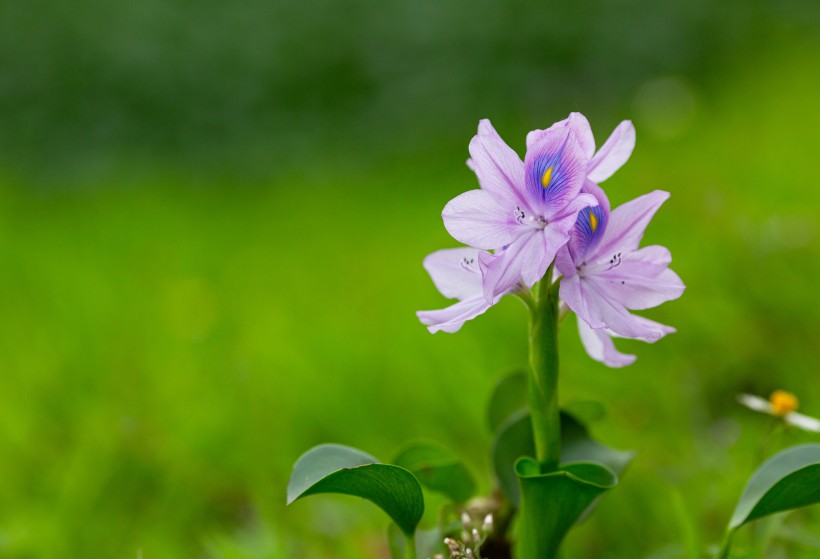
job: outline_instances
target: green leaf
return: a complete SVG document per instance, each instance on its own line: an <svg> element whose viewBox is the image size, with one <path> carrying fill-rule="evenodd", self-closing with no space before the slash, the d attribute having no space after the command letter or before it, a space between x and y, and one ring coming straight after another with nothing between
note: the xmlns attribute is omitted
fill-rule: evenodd
<svg viewBox="0 0 820 559"><path fill-rule="evenodd" d="M492 462L500 487L511 501L517 505L519 501L519 493L517 477L514 468L515 461L522 456L534 456L535 452L530 416L527 410L522 410L510 417L500 429L492 449ZM620 476L634 456L632 452L616 450L601 444L591 438L585 426L570 414L562 412L561 417L562 463L587 461L601 463Z"/></svg>
<svg viewBox="0 0 820 559"><path fill-rule="evenodd" d="M514 467L516 461L523 456L535 456L535 449L532 426L529 411L521 410L508 419L500 429L492 448L492 463L500 488L510 501L517 506L519 502L519 493L518 482Z"/></svg>
<svg viewBox="0 0 820 559"><path fill-rule="evenodd" d="M555 557L561 542L569 530L595 500L618 483L617 475L605 465L588 462L565 464L557 470L543 472L539 463L532 458L524 457L515 462L515 470L519 479L521 500L519 519L519 532L517 558L522 559L539 559Z"/></svg>
<svg viewBox="0 0 820 559"><path fill-rule="evenodd" d="M753 475L747 485L736 507L729 524L729 531L735 530L744 524L774 513L810 505L820 502L820 444L808 444L787 449L766 461Z"/></svg>
<svg viewBox="0 0 820 559"><path fill-rule="evenodd" d="M635 456L635 452L617 450L602 444L592 439L586 427L575 416L562 411L561 420L561 427L562 447L561 458L563 463L587 461L600 463L608 467L619 476L623 473L628 465Z"/></svg>
<svg viewBox="0 0 820 559"><path fill-rule="evenodd" d="M487 420L492 433L496 433L503 424L515 413L527 408L527 372L519 370L514 372L499 380L496 384L490 398L487 409Z"/></svg>
<svg viewBox="0 0 820 559"><path fill-rule="evenodd" d="M464 464L445 448L437 443L430 441L414 441L402 447L393 461L395 465L402 467L413 473L421 484L433 491L441 493L456 503L463 503L475 494L476 483Z"/></svg>
<svg viewBox="0 0 820 559"><path fill-rule="evenodd" d="M591 400L575 400L567 403L562 406L562 410L586 424L590 424L601 420L605 418L607 414L606 407L599 402Z"/></svg>
<svg viewBox="0 0 820 559"><path fill-rule="evenodd" d="M424 506L421 486L412 473L401 467L379 463L375 458L356 449L340 445L328 444L315 447L300 457L294 466L287 490L287 505L310 494L333 493L351 495L369 500L384 510L403 532L409 536L413 534L423 514Z"/></svg>

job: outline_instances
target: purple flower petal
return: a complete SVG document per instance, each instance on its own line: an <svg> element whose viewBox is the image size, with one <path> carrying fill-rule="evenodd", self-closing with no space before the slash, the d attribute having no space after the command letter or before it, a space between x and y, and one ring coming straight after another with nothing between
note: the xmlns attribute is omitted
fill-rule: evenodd
<svg viewBox="0 0 820 559"><path fill-rule="evenodd" d="M585 180L587 159L574 135L568 127L553 127L540 135L527 151L525 159L525 179L528 198L533 211L550 216L562 211L578 195Z"/></svg>
<svg viewBox="0 0 820 559"><path fill-rule="evenodd" d="M526 196L524 190L524 164L519 157L501 138L492 126L489 120L480 120L477 135L471 140L469 148L471 159L467 163L476 173L481 187L492 195L499 203L503 204L510 200L515 200L518 205L526 205Z"/></svg>
<svg viewBox="0 0 820 559"><path fill-rule="evenodd" d="M590 307L590 296L588 292L588 281L583 281L582 277L578 275L565 275L560 281L559 292L559 296L576 315L594 329L601 329L607 326Z"/></svg>
<svg viewBox="0 0 820 559"><path fill-rule="evenodd" d="M567 119L558 122L554 124L546 130L533 130L527 136L527 149L529 150L533 144L537 143L545 134L560 128L568 127L573 133L587 159L591 159L595 152L595 143L593 134L588 121L584 115L577 112L572 112Z"/></svg>
<svg viewBox="0 0 820 559"><path fill-rule="evenodd" d="M645 328L659 333L658 337L653 339L642 339L646 342L653 343L662 338L668 334L672 334L678 332L675 328L670 326L661 324L641 316L635 315L631 315L636 322L636 323ZM616 335L612 337L618 337Z"/></svg>
<svg viewBox="0 0 820 559"><path fill-rule="evenodd" d="M609 200L604 191L599 185L589 180L586 180L582 188L582 192L593 195L597 199L600 206L604 207L607 213L609 213L611 209Z"/></svg>
<svg viewBox="0 0 820 559"><path fill-rule="evenodd" d="M598 276L604 281L599 281L602 291L609 298L632 310L643 310L655 307L665 302L679 298L685 290L685 285L673 270L667 269L654 277L644 275L638 268L620 266L617 270Z"/></svg>
<svg viewBox="0 0 820 559"><path fill-rule="evenodd" d="M516 220L515 209L501 206L496 201L486 190L473 190L464 193L451 200L445 207L442 213L446 230L457 240L465 244L484 249L495 249L511 243L521 234L522 226Z"/></svg>
<svg viewBox="0 0 820 559"><path fill-rule="evenodd" d="M504 250L492 255L485 253L479 254L479 260L483 274L483 280L484 294L487 301L491 301L499 294L507 291L523 280L530 287L544 275L551 259L547 260L545 241L545 236L542 230L532 228L528 233L524 234Z"/></svg>
<svg viewBox="0 0 820 559"><path fill-rule="evenodd" d="M442 249L425 257L423 264L440 293L448 298L456 298L461 300L481 295L483 291L482 284L482 277L478 261L478 254L482 251L472 248Z"/></svg>
<svg viewBox="0 0 820 559"><path fill-rule="evenodd" d="M652 322L632 314L619 302L615 300L601 283L576 276L569 281L578 278L587 307L581 310L588 316L585 316L574 308L569 300L564 299L568 306L574 310L579 317L586 320L590 327L595 328L602 324L619 336L652 342L656 341L664 335L664 331Z"/></svg>
<svg viewBox="0 0 820 559"><path fill-rule="evenodd" d="M592 254L587 254L587 259L607 258L612 255L637 249L646 228L657 210L670 197L669 193L658 190L635 199L620 206L611 212L604 236L597 248Z"/></svg>
<svg viewBox="0 0 820 559"><path fill-rule="evenodd" d="M573 276L577 273L575 263L569 251L569 245L567 244L557 252L555 261L556 265L555 267L557 272L563 276L568 278Z"/></svg>
<svg viewBox="0 0 820 559"><path fill-rule="evenodd" d="M635 129L630 121L623 121L616 128L598 152L592 157L587 170L588 178L594 182L602 182L608 178L628 160L635 146Z"/></svg>
<svg viewBox="0 0 820 559"><path fill-rule="evenodd" d="M601 362L610 367L617 368L627 366L635 362L637 356L620 353L615 347L611 337L605 329L591 329L582 319L577 320L579 333L582 343L589 356L595 360Z"/></svg>
<svg viewBox="0 0 820 559"><path fill-rule="evenodd" d="M458 331L465 322L482 314L491 306L482 294L459 302L443 309L431 311L421 311L417 312L417 316L422 323L428 326L428 330L432 333L439 331L450 333Z"/></svg>
<svg viewBox="0 0 820 559"><path fill-rule="evenodd" d="M587 206L579 212L568 247L573 260L580 263L584 261L586 254L593 251L600 242L603 237L607 225L609 214L602 206L592 207Z"/></svg>

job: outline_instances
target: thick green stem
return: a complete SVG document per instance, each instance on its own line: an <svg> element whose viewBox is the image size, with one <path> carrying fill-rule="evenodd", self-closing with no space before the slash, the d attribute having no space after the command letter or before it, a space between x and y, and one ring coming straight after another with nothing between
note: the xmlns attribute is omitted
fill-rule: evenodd
<svg viewBox="0 0 820 559"><path fill-rule="evenodd" d="M557 340L558 320L558 292L551 284L552 266L538 286L538 294L530 314L529 337L530 348L529 405L531 413L537 458L545 471L557 468L560 461L560 412L558 402L558 373L559 365Z"/></svg>
<svg viewBox="0 0 820 559"><path fill-rule="evenodd" d="M414 536L405 534L405 559L417 559L415 540Z"/></svg>

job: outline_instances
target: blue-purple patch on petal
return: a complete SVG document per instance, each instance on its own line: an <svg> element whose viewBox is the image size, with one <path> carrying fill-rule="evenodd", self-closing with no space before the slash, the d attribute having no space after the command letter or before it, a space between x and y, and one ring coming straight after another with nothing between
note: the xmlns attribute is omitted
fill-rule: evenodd
<svg viewBox="0 0 820 559"><path fill-rule="evenodd" d="M579 193L585 179L587 161L577 140L568 127L561 127L546 131L528 150L525 160L526 185L528 196L534 202L533 206L545 210L547 214L559 212Z"/></svg>
<svg viewBox="0 0 820 559"><path fill-rule="evenodd" d="M576 265L581 265L587 253L591 252L599 243L605 232L608 221L608 213L605 208L599 205L595 207L587 207L580 211L577 219L570 243L570 249L571 255Z"/></svg>

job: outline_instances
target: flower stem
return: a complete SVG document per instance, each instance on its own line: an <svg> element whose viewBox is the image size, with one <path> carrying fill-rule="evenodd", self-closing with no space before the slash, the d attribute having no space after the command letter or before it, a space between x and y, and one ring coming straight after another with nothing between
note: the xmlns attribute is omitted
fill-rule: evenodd
<svg viewBox="0 0 820 559"><path fill-rule="evenodd" d="M729 530L726 534L722 543L716 559L728 559L731 547L734 530Z"/></svg>
<svg viewBox="0 0 820 559"><path fill-rule="evenodd" d="M414 536L405 534L405 559L417 559L415 540Z"/></svg>
<svg viewBox="0 0 820 559"><path fill-rule="evenodd" d="M557 340L558 318L558 290L552 284L552 265L538 286L536 299L530 314L529 337L530 348L529 403L531 414L537 458L545 471L557 468L560 460L560 415L558 401L558 375L559 365Z"/></svg>

